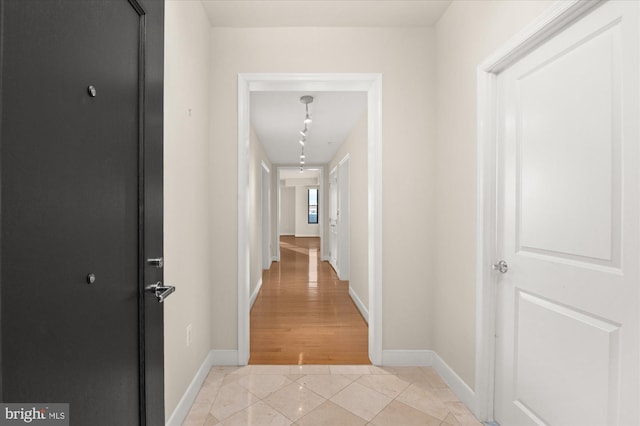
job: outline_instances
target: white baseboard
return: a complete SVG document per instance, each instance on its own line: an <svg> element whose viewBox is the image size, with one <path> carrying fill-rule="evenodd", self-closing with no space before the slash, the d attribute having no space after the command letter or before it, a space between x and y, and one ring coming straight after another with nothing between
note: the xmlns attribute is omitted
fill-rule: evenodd
<svg viewBox="0 0 640 426"><path fill-rule="evenodd" d="M434 352L430 350L383 350L382 357L382 366L432 366L433 362Z"/></svg>
<svg viewBox="0 0 640 426"><path fill-rule="evenodd" d="M330 257L328 256L324 256L324 254L321 258L321 261L327 261L327 263L330 259Z"/></svg>
<svg viewBox="0 0 640 426"><path fill-rule="evenodd" d="M209 372L213 366L234 366L238 364L238 350L210 350L179 402L172 414L166 422L166 426L181 426L188 414Z"/></svg>
<svg viewBox="0 0 640 426"><path fill-rule="evenodd" d="M311 234L295 234L295 237L298 238L303 238L316 237L316 238L320 236L321 235Z"/></svg>
<svg viewBox="0 0 640 426"><path fill-rule="evenodd" d="M476 406L475 393L455 372L449 365L440 358L436 352L429 350L383 350L382 361L382 366L418 366L433 367L447 384L458 398L468 407L473 410Z"/></svg>
<svg viewBox="0 0 640 426"><path fill-rule="evenodd" d="M173 412L166 423L166 426L181 426L188 414L213 364L213 358L211 350L204 360Z"/></svg>
<svg viewBox="0 0 640 426"><path fill-rule="evenodd" d="M257 297L262 286L263 282L261 277L258 282L255 289L254 290L250 297L249 306L250 310L253 306Z"/></svg>
<svg viewBox="0 0 640 426"><path fill-rule="evenodd" d="M433 367L443 379L459 399L468 407L473 411L475 410L476 402L475 392L463 381L451 367L434 352Z"/></svg>
<svg viewBox="0 0 640 426"><path fill-rule="evenodd" d="M271 261L274 262L278 262L279 260L278 256L272 256Z"/></svg>
<svg viewBox="0 0 640 426"><path fill-rule="evenodd" d="M351 298L362 315L367 323L368 325L369 321L368 311L361 300L352 288L353 287L349 287L349 294Z"/></svg>

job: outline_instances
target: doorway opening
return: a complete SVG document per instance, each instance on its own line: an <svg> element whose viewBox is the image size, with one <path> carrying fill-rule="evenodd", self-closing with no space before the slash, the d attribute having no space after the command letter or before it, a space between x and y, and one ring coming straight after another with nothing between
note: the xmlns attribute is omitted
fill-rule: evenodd
<svg viewBox="0 0 640 426"><path fill-rule="evenodd" d="M368 335L369 358L373 364L380 365L382 358L381 309L382 247L381 148L381 92L382 78L380 74L239 74L238 79L238 365L244 365L248 363L250 351L250 276L249 211L250 205L248 185L249 181L250 109L250 96L252 92L271 91L346 91L366 92L367 96L367 150L368 168L367 175L368 209L369 213L367 226L368 234L368 280L369 302L367 307L369 320Z"/></svg>

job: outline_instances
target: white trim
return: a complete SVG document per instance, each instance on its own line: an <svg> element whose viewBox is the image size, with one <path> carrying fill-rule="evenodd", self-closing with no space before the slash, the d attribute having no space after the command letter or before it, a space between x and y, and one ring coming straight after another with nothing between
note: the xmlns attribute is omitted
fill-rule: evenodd
<svg viewBox="0 0 640 426"><path fill-rule="evenodd" d="M249 303L250 308L252 308L258 295L263 283L262 277L261 277L258 282L256 286L256 287L251 295Z"/></svg>
<svg viewBox="0 0 640 426"><path fill-rule="evenodd" d="M349 286L349 295L367 323L368 325L369 321L369 315L368 311L363 303L351 286Z"/></svg>
<svg viewBox="0 0 640 426"><path fill-rule="evenodd" d="M602 3L602 0L572 0L555 2L547 11L480 64L477 70L478 112L477 131L477 190L476 281L476 351L475 374L475 405L468 404L480 420L492 422L494 414L495 362L495 337L497 297L495 275L490 267L496 259L497 228L496 195L496 142L495 137L497 125L496 106L497 75L505 69L551 38Z"/></svg>
<svg viewBox="0 0 640 426"><path fill-rule="evenodd" d="M398 367L409 367L414 366L429 367L433 367L457 397L468 407L474 407L476 404L476 396L474 392L436 352L429 350L383 350L383 366Z"/></svg>
<svg viewBox="0 0 640 426"><path fill-rule="evenodd" d="M167 421L165 426L180 426L186 418L211 368L214 364L213 362L214 358L213 353L215 351L210 351L199 368L173 412Z"/></svg>
<svg viewBox="0 0 640 426"><path fill-rule="evenodd" d="M249 354L249 211L248 171L249 167L249 112L250 92L256 91L367 91L368 107L368 216L369 314L369 357L374 365L380 365L382 361L382 74L312 74L284 73L282 74L238 74L238 356L237 360L239 365L247 365ZM278 172L278 188L280 179Z"/></svg>
<svg viewBox="0 0 640 426"><path fill-rule="evenodd" d="M295 234L294 237L297 238L319 238L322 237L318 234Z"/></svg>
<svg viewBox="0 0 640 426"><path fill-rule="evenodd" d="M261 161L262 168L267 172L265 173L270 173L270 170L267 164L263 161Z"/></svg>
<svg viewBox="0 0 640 426"><path fill-rule="evenodd" d="M249 149L250 123L248 119L249 115L250 91L250 81L241 74L238 77L238 211L238 243L237 250L238 262L237 266L238 286L238 308L237 312L238 332L238 357L237 361L238 365L247 365L250 353L249 340L250 327L249 318L249 296L250 262L249 216L250 204L249 199L250 195L249 186Z"/></svg>
<svg viewBox="0 0 640 426"><path fill-rule="evenodd" d="M476 406L476 394L457 374L438 354L434 352L433 357L433 367L438 373L453 392L467 407L472 407Z"/></svg>
<svg viewBox="0 0 640 426"><path fill-rule="evenodd" d="M383 350L382 355L382 366L398 367L421 366L432 366L433 362L434 352L430 350Z"/></svg>

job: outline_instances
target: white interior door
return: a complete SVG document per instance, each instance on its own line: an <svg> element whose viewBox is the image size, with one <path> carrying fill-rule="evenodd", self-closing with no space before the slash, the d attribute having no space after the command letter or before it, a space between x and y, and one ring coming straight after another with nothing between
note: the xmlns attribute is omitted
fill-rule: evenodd
<svg viewBox="0 0 640 426"><path fill-rule="evenodd" d="M338 226L337 222L338 204L337 175L337 168L334 168L329 175L329 262L337 273L338 269L337 258L338 250Z"/></svg>
<svg viewBox="0 0 640 426"><path fill-rule="evenodd" d="M350 267L349 244L350 232L349 193L349 158L347 157L338 164L338 209L337 213L338 233L338 275L341 280L348 280L350 273Z"/></svg>
<svg viewBox="0 0 640 426"><path fill-rule="evenodd" d="M638 1L611 1L602 5L498 75L498 112L501 119L498 133L498 258L505 261L509 269L498 277L495 419L503 426L516 425L598 426L640 424L639 407L639 238L639 83Z"/></svg>

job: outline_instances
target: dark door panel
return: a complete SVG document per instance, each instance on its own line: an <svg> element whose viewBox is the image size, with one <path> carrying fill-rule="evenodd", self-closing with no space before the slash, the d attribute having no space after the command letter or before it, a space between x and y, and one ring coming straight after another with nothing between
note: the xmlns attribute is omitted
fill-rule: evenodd
<svg viewBox="0 0 640 426"><path fill-rule="evenodd" d="M162 231L161 226L145 229L143 210L146 186L162 189L161 158L161 114L159 139L153 142L160 147L160 173L145 183L144 163L156 164L158 158L141 158L147 107L158 109L158 104L143 102L145 91L145 12L137 3L124 0L2 0L2 61L0 141L0 261L2 402L67 402L71 404L71 425L132 425L144 423L146 390L144 328L159 329L160 347L162 340L161 306L154 325L144 323L144 307L154 298L144 296L144 233ZM162 370L153 372L161 376L149 380L162 383ZM154 2L154 9L161 9L161 2Z"/></svg>

